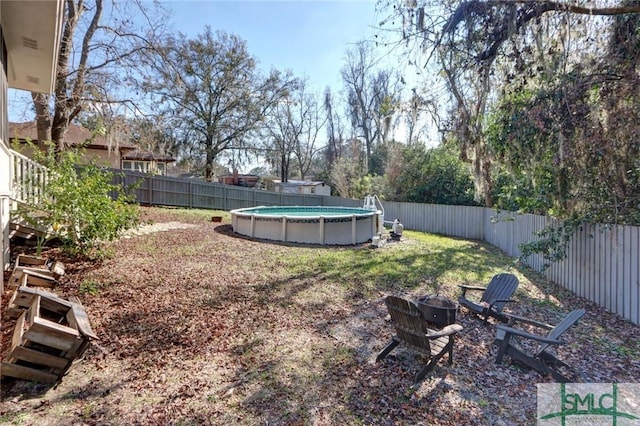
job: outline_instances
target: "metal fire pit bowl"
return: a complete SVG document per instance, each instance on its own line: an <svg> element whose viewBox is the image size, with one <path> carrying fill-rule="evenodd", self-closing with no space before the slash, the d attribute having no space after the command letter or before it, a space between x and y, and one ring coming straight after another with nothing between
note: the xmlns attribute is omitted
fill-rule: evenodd
<svg viewBox="0 0 640 426"><path fill-rule="evenodd" d="M456 312L459 306L454 301L446 297L437 295L430 295L417 298L417 304L423 313L426 321L436 326L441 328L456 322Z"/></svg>

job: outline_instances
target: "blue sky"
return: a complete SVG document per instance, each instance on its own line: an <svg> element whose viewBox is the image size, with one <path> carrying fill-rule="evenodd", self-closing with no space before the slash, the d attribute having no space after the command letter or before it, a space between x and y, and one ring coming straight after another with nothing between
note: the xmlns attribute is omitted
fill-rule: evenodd
<svg viewBox="0 0 640 426"><path fill-rule="evenodd" d="M272 67L282 70L291 69L296 77L307 76L314 92L323 93L326 86L331 86L335 95L342 89L340 70L343 65L346 50L360 40L372 38L378 19L375 0L292 0L288 1L268 0L177 0L161 2L171 13L171 25L173 30L192 36L202 33L208 24L213 29L236 34L247 42L249 52L258 59L260 68L267 72ZM34 119L30 97L27 92L10 90L8 98L9 104L10 121L26 121Z"/></svg>
<svg viewBox="0 0 640 426"><path fill-rule="evenodd" d="M316 91L323 92L327 84L335 91L341 89L340 70L344 62L345 51L358 41L372 38L378 19L375 0L295 0L287 1L265 0L242 1L204 0L198 1L180 0L163 2L166 8L173 10L173 29L191 36L202 33L207 24L214 30L222 30L236 34L247 42L249 52L259 60L260 67L266 72L272 67L282 70L291 69L297 77L307 76Z"/></svg>
<svg viewBox="0 0 640 426"><path fill-rule="evenodd" d="M385 18L388 12L377 12L375 0L161 0L161 4L170 14L170 29L194 37L203 32L208 24L214 30L221 30L238 35L247 42L249 52L258 59L259 67L266 73L273 67L283 71L289 69L298 77L307 77L313 91L321 95L327 86L331 87L334 97L339 98L343 87L340 71L344 64L346 51L362 40L373 40L379 22ZM32 103L28 92L10 90L8 95L10 121L27 121L33 119ZM394 67L401 72L399 58L392 54L382 61L381 67ZM416 71L405 73L405 79L409 82ZM387 53L380 49L375 52L378 56ZM433 134L428 137L435 141L437 136ZM396 137L403 138L400 132Z"/></svg>

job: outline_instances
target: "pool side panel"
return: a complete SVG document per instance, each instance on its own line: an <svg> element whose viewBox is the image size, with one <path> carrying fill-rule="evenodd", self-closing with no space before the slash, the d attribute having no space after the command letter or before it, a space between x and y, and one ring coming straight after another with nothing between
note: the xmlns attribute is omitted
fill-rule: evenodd
<svg viewBox="0 0 640 426"><path fill-rule="evenodd" d="M232 211L232 223L234 231L240 234L260 239L310 244L331 245L348 245L364 243L370 240L376 233L380 212L366 211L350 208L330 208L327 218L321 215L328 209L304 207L293 211L293 216L286 216L287 208L279 207L272 209L261 207L257 208L241 209ZM282 217L270 215L275 210L286 215ZM300 212L305 212L309 216L300 216ZM344 213L344 216L334 216L340 212ZM258 209L262 213L255 213ZM318 215L313 214L318 211Z"/></svg>

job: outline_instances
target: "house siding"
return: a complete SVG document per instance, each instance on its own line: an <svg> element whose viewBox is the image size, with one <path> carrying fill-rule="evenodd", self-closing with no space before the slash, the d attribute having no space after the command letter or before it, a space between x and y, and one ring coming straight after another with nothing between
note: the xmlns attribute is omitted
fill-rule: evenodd
<svg viewBox="0 0 640 426"><path fill-rule="evenodd" d="M0 1L0 57L2 73L0 71L0 230L1 234L0 245L2 256L3 270L9 266L10 257L9 246L9 229L12 189L12 154L10 150L8 114L8 90L10 86L17 89L47 93L51 93L55 80L57 58L64 15L64 0L52 0L45 2L32 3L27 1L4 2ZM38 48L25 52L19 48L22 39L28 36L37 39ZM0 290L4 290L4 281L1 281ZM34 13L38 14L38 19L34 21Z"/></svg>
<svg viewBox="0 0 640 426"><path fill-rule="evenodd" d="M2 260L3 270L7 269L10 261L9 238L10 204L10 196L11 192L10 183L10 168L11 162L7 136L8 126L7 101L8 82L7 81L7 52L1 27L0 28L0 58L2 62L2 70L0 78L0 224L1 236L0 247L2 255ZM0 291L4 291L4 275L0 284ZM1 7L0 9L0 20L1 18Z"/></svg>
<svg viewBox="0 0 640 426"><path fill-rule="evenodd" d="M83 162L86 163L94 161L96 165L103 167L116 168L116 169L120 168L121 157L118 150L114 150L110 151L101 149L85 148L83 153L84 155Z"/></svg>

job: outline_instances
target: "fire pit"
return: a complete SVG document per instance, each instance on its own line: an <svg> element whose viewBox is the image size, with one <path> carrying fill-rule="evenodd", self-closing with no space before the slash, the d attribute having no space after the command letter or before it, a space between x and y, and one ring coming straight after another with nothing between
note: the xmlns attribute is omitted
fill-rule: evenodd
<svg viewBox="0 0 640 426"><path fill-rule="evenodd" d="M453 301L447 297L436 295L429 295L418 298L417 303L418 306L422 311L427 322L431 323L439 327L443 327L455 323L456 319L456 312L459 306Z"/></svg>

